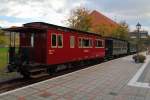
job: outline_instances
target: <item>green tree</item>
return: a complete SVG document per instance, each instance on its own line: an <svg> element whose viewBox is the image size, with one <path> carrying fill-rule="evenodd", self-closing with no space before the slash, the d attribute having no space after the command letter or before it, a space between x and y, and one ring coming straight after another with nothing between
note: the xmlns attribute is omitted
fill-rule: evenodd
<svg viewBox="0 0 150 100"><path fill-rule="evenodd" d="M120 39L129 40L129 30L128 25L125 21L121 21L123 22L120 22L119 26L115 29L114 30L112 33L112 36Z"/></svg>
<svg viewBox="0 0 150 100"><path fill-rule="evenodd" d="M4 39L0 36L0 45L4 45L5 43Z"/></svg>
<svg viewBox="0 0 150 100"><path fill-rule="evenodd" d="M0 35L4 35L6 33L4 31L0 29Z"/></svg>
<svg viewBox="0 0 150 100"><path fill-rule="evenodd" d="M6 42L5 37L4 39L5 35L4 30L3 32L0 28L0 45L4 45Z"/></svg>
<svg viewBox="0 0 150 100"><path fill-rule="evenodd" d="M80 7L75 9L74 8L71 12L71 15L70 16L67 20L67 24L68 24L70 28L76 29L84 31L90 31L91 25L91 17L89 15L90 10L89 12L89 10L85 8Z"/></svg>

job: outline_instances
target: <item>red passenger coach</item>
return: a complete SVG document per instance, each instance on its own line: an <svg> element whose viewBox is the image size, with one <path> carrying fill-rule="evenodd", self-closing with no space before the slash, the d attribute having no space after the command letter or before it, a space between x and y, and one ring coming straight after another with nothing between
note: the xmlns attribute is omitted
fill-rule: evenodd
<svg viewBox="0 0 150 100"><path fill-rule="evenodd" d="M16 49L15 42L9 44L14 44L12 45L14 46L10 45L9 56L10 54L10 56L8 69L12 71L17 71L27 77L32 76L36 76L45 73L60 70L67 68L68 68L67 65L83 63L87 63L91 61L104 59L105 53L105 45L104 40L101 36L94 33L85 32L77 30L59 26L54 25L41 22L35 22L31 23L28 23L23 25L23 27L19 27L3 29L6 31L9 31L11 35L10 37L15 37L15 33L19 33L20 39L20 44L18 49L18 53L16 53Z"/></svg>
<svg viewBox="0 0 150 100"><path fill-rule="evenodd" d="M101 37L96 36L91 34L83 33L85 32L68 31L53 29L49 29L47 37L47 49L48 47L47 56L47 64L57 64L61 63L72 62L77 61L90 59L97 58L103 58L105 56L104 47L104 42ZM93 40L97 40L97 42L99 42L99 47L97 47L94 45L96 41ZM98 43L96 44L98 45Z"/></svg>

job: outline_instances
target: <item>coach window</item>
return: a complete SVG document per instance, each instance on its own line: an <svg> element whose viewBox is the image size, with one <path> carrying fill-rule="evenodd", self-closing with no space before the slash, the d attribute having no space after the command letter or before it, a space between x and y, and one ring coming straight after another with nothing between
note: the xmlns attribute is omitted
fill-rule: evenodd
<svg viewBox="0 0 150 100"><path fill-rule="evenodd" d="M51 38L51 46L52 48L56 48L57 41L56 34L54 33L52 33Z"/></svg>
<svg viewBox="0 0 150 100"><path fill-rule="evenodd" d="M75 36L70 36L70 48L74 48L75 46Z"/></svg>
<svg viewBox="0 0 150 100"><path fill-rule="evenodd" d="M57 38L58 40L58 48L62 48L63 46L63 35L62 34L58 34Z"/></svg>
<svg viewBox="0 0 150 100"><path fill-rule="evenodd" d="M103 47L103 41L101 40L96 40L96 47Z"/></svg>
<svg viewBox="0 0 150 100"><path fill-rule="evenodd" d="M88 48L86 47L90 47L90 40L88 39L84 39L82 40L83 42L83 47Z"/></svg>
<svg viewBox="0 0 150 100"><path fill-rule="evenodd" d="M78 38L78 47L81 48L82 48L82 38Z"/></svg>
<svg viewBox="0 0 150 100"><path fill-rule="evenodd" d="M34 47L34 33L32 33L31 36L31 47Z"/></svg>
<svg viewBox="0 0 150 100"><path fill-rule="evenodd" d="M94 40L90 39L90 45L91 49L93 46L93 41Z"/></svg>

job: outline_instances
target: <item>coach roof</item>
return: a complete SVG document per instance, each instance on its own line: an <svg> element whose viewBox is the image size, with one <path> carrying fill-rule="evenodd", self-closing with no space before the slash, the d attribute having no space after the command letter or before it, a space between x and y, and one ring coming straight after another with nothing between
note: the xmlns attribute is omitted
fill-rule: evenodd
<svg viewBox="0 0 150 100"><path fill-rule="evenodd" d="M87 35L91 35L102 36L100 35L95 33L82 31L80 30L69 28L61 26L51 24L43 22L33 22L24 24L23 23L24 27L35 27L48 29L49 28L54 28L68 32L75 32L89 34Z"/></svg>

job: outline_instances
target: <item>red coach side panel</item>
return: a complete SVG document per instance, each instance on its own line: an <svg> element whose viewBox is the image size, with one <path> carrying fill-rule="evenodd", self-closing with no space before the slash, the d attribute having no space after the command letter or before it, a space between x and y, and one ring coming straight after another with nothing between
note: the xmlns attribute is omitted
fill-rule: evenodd
<svg viewBox="0 0 150 100"><path fill-rule="evenodd" d="M99 36L81 33L73 32L65 32L61 30L51 29L49 29L47 36L47 64L58 64L70 62L74 61L78 61L82 60L98 58L103 58L105 56L104 39ZM91 43L90 42L90 47L84 47L80 46L80 38L86 41L89 39L90 39ZM95 47L96 43L95 44L96 40L100 40L104 43L102 43L103 47ZM86 46L88 44L84 43L82 43ZM56 44L55 42L56 40Z"/></svg>

